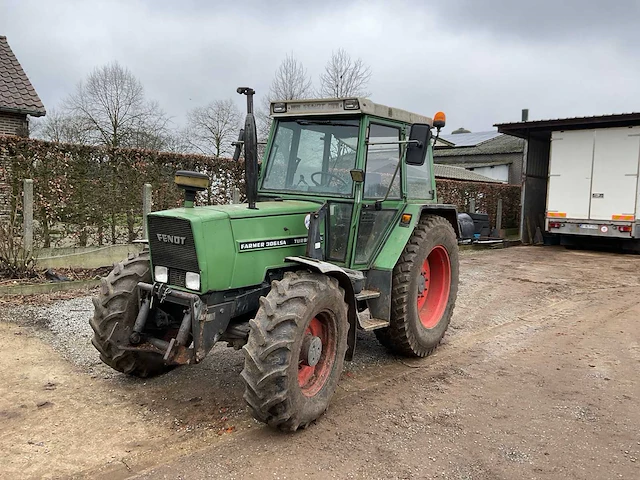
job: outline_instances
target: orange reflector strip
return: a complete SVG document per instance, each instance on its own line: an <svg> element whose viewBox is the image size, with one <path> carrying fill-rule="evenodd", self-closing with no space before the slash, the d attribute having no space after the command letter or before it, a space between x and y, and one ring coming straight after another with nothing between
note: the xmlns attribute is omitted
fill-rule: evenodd
<svg viewBox="0 0 640 480"><path fill-rule="evenodd" d="M411 220L412 216L411 214L402 214L401 219L401 223L404 224L409 224Z"/></svg>
<svg viewBox="0 0 640 480"><path fill-rule="evenodd" d="M562 212L547 212L547 217L552 218L566 218L566 213Z"/></svg>
<svg viewBox="0 0 640 480"><path fill-rule="evenodd" d="M612 215L612 220L623 221L633 221L635 220L635 216L633 215Z"/></svg>

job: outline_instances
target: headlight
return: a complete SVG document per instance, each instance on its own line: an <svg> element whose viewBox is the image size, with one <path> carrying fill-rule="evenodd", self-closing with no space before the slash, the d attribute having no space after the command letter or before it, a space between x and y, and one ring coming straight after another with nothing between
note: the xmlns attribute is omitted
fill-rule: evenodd
<svg viewBox="0 0 640 480"><path fill-rule="evenodd" d="M273 113L285 113L286 111L286 103L274 103L273 106Z"/></svg>
<svg viewBox="0 0 640 480"><path fill-rule="evenodd" d="M156 282L164 283L168 283L168 269L167 267L159 266L155 266L154 269L154 277Z"/></svg>
<svg viewBox="0 0 640 480"><path fill-rule="evenodd" d="M344 109L347 110L355 110L360 108L359 105L358 99L348 99L344 100Z"/></svg>
<svg viewBox="0 0 640 480"><path fill-rule="evenodd" d="M187 272L185 278L185 285L187 289L198 291L200 290L200 275L197 273L191 272Z"/></svg>

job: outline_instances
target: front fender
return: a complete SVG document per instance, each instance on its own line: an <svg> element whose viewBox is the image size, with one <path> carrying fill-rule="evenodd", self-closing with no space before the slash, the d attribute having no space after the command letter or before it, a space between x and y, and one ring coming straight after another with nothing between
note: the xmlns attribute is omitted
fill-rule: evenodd
<svg viewBox="0 0 640 480"><path fill-rule="evenodd" d="M285 260L303 265L316 272L334 277L338 280L340 287L345 291L345 300L348 305L348 319L349 323L348 340L348 347L345 356L345 360L352 361L355 351L357 335L357 307L354 288L350 278L346 272L340 267L325 261L304 257L286 257Z"/></svg>

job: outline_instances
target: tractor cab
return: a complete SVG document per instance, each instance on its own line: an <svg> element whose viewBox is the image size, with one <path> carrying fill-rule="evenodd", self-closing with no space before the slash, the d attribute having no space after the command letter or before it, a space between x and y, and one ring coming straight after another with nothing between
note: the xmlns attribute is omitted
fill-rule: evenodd
<svg viewBox="0 0 640 480"><path fill-rule="evenodd" d="M258 182L258 198L263 200L277 198L307 200L326 206L326 222L322 225L324 245L321 257L335 263L357 269L364 269L369 267L378 248L385 240L394 222L398 220L407 201L435 201L435 187L430 142L433 123L431 118L374 103L364 98L300 100L270 103L270 111L273 122ZM355 229L357 235L349 235Z"/></svg>

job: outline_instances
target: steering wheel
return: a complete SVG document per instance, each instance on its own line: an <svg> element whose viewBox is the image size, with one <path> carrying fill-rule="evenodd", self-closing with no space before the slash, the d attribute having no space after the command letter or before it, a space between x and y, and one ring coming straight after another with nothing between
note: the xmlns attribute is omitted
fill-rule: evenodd
<svg viewBox="0 0 640 480"><path fill-rule="evenodd" d="M326 176L337 180L345 187L348 187L348 183L346 182L341 178L334 174L326 172L319 171L311 174L310 178L313 183L317 186L321 186L321 183L315 180L314 178L316 175L320 175L322 177Z"/></svg>

